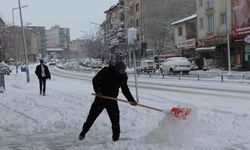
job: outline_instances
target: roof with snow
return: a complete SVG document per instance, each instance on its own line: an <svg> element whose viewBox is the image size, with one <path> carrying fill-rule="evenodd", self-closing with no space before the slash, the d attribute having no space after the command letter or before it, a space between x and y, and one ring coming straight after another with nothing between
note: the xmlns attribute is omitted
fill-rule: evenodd
<svg viewBox="0 0 250 150"><path fill-rule="evenodd" d="M184 18L175 22L171 23L171 25L174 25L184 22L197 18L197 14L194 14L194 15Z"/></svg>

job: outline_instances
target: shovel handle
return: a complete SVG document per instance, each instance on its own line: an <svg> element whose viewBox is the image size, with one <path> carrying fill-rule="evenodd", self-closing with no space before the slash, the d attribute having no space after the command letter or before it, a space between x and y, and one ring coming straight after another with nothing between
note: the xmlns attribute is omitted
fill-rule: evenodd
<svg viewBox="0 0 250 150"><path fill-rule="evenodd" d="M118 101L131 104L132 103L126 100L116 98L107 96L102 96L92 93L92 95L102 98L108 99L116 101ZM153 107L141 104L138 104L136 105L142 107L153 110L160 112L163 112L163 110L158 108Z"/></svg>

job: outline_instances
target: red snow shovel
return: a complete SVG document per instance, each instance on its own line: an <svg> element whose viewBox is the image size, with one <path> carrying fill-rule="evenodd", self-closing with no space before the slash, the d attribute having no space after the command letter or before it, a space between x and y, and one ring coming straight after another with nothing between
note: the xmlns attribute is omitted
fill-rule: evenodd
<svg viewBox="0 0 250 150"><path fill-rule="evenodd" d="M188 115L191 113L192 109L190 108L172 107L174 108L171 108L170 112L169 113L176 118L181 119L187 119ZM129 103L132 103L126 100L116 98L107 96L102 96L92 93L92 95L96 96L101 98L108 99L116 101L125 102L123 103L127 103L131 104ZM141 104L138 104L136 105L142 107L153 110L160 112L164 112L164 110L157 108Z"/></svg>

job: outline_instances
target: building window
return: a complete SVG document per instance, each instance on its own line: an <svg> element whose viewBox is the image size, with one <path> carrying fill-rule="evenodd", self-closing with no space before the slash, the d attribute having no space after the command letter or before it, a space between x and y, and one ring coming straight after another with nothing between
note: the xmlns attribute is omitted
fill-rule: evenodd
<svg viewBox="0 0 250 150"><path fill-rule="evenodd" d="M182 27L178 27L178 36L182 36L183 32L182 34Z"/></svg>
<svg viewBox="0 0 250 150"><path fill-rule="evenodd" d="M207 0L207 8L209 9L214 7L214 0Z"/></svg>
<svg viewBox="0 0 250 150"><path fill-rule="evenodd" d="M202 7L203 5L203 0L199 0L199 6Z"/></svg>
<svg viewBox="0 0 250 150"><path fill-rule="evenodd" d="M204 18L200 18L199 21L199 25L200 29L203 29L204 28L203 19Z"/></svg>
<svg viewBox="0 0 250 150"><path fill-rule="evenodd" d="M139 12L140 8L139 7L139 3L137 3L136 6L136 12Z"/></svg>
<svg viewBox="0 0 250 150"><path fill-rule="evenodd" d="M214 14L211 14L207 16L208 18L208 33L213 33L214 31Z"/></svg>
<svg viewBox="0 0 250 150"><path fill-rule="evenodd" d="M225 13L221 13L220 16L221 20L221 24L224 25L226 24L226 13L224 12Z"/></svg>

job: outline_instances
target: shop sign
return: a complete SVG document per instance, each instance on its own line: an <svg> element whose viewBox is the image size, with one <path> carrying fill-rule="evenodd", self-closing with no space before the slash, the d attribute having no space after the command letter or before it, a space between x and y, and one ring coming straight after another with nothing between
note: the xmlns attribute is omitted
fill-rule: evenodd
<svg viewBox="0 0 250 150"><path fill-rule="evenodd" d="M216 45L225 44L227 41L226 37L223 37L219 36L221 37L215 36L213 37L211 37L206 39L202 39L201 44L202 42L201 46L212 46Z"/></svg>
<svg viewBox="0 0 250 150"><path fill-rule="evenodd" d="M238 38L242 38L244 34L245 35L246 35L250 34L250 21L249 6L250 0L233 0L233 5L232 3L233 8L232 11L233 15L232 27L233 25L231 32L233 37Z"/></svg>
<svg viewBox="0 0 250 150"><path fill-rule="evenodd" d="M194 37L193 39L185 40L186 41L181 41L177 42L177 46L178 50L180 48L192 48L196 46L196 41Z"/></svg>

